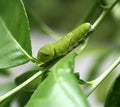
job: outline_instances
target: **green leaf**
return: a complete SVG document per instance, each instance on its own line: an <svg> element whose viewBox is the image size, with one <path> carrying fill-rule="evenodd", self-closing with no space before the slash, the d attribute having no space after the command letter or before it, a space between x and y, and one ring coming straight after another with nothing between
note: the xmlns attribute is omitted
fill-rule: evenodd
<svg viewBox="0 0 120 107"><path fill-rule="evenodd" d="M110 87L112 82L115 75L114 76L115 72L112 72L109 76L105 78L102 82L97 88L95 92L96 99L100 102L102 103L105 102L105 99L107 95L108 90Z"/></svg>
<svg viewBox="0 0 120 107"><path fill-rule="evenodd" d="M29 100L31 96L33 93L34 92L30 92L20 91L16 96L17 102L18 100L19 107L24 107Z"/></svg>
<svg viewBox="0 0 120 107"><path fill-rule="evenodd" d="M0 84L0 95L2 95L9 91L10 90L15 87L15 84L12 82L7 82L9 83Z"/></svg>
<svg viewBox="0 0 120 107"><path fill-rule="evenodd" d="M0 69L0 75L6 76L10 76L11 74L11 72L7 69Z"/></svg>
<svg viewBox="0 0 120 107"><path fill-rule="evenodd" d="M113 85L112 89L110 89L105 102L105 106L103 107L120 107L120 74L115 81Z"/></svg>
<svg viewBox="0 0 120 107"><path fill-rule="evenodd" d="M15 84L12 82L6 82L8 83L0 84L0 96L4 94L15 87ZM9 98L2 103L1 102L0 107L10 107L11 102L13 97L11 98Z"/></svg>
<svg viewBox="0 0 120 107"><path fill-rule="evenodd" d="M73 72L74 64L74 59L76 55L76 53L72 53L67 56L59 61L51 70L51 71L45 81L42 82L33 94L31 98L26 106L27 107L61 107L89 107L84 95L78 84L74 74Z"/></svg>
<svg viewBox="0 0 120 107"><path fill-rule="evenodd" d="M33 92L39 85L44 79L44 78L46 74L42 74L44 75L41 75L30 83L26 86L23 88L23 90L29 92ZM18 85L19 85L24 82L36 73L41 69L38 69L34 70L28 71L19 76L15 79L15 83Z"/></svg>
<svg viewBox="0 0 120 107"><path fill-rule="evenodd" d="M30 34L28 21L24 7L24 6L21 0L12 0L14 1L6 0L0 0L0 41L0 69L6 68L19 65L28 62L30 60L31 52Z"/></svg>
<svg viewBox="0 0 120 107"><path fill-rule="evenodd" d="M0 104L0 107L10 107L12 101L10 100L12 99L7 99L7 100Z"/></svg>

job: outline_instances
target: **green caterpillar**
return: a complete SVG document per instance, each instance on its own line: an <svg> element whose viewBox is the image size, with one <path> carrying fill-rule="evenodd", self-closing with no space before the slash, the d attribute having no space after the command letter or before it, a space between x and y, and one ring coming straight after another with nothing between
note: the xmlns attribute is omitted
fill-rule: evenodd
<svg viewBox="0 0 120 107"><path fill-rule="evenodd" d="M59 40L53 43L45 45L39 49L38 53L37 58L38 61L36 62L38 66L46 66L46 64L52 61L61 56L66 54L68 52L72 50L85 36L91 29L91 24L89 23L83 23L71 32L67 34L67 35L63 37Z"/></svg>

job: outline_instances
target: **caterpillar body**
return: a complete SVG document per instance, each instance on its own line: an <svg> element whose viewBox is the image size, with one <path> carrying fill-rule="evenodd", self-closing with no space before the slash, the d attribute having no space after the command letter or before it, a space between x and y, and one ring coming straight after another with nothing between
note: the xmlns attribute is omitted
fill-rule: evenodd
<svg viewBox="0 0 120 107"><path fill-rule="evenodd" d="M71 32L67 34L67 35L63 37L59 40L53 43L45 45L39 49L37 56L37 60L39 61L36 62L38 66L46 66L46 64L52 61L68 52L72 50L74 47L75 46L79 43L79 40L80 42L82 38L83 39L88 32L91 31L91 24L89 23L83 23Z"/></svg>

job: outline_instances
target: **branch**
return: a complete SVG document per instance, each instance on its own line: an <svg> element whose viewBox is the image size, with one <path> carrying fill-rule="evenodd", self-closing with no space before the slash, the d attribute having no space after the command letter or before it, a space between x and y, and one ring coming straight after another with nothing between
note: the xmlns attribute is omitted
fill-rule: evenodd
<svg viewBox="0 0 120 107"><path fill-rule="evenodd" d="M92 26L94 30L95 30L102 21L106 15L110 12L113 7L117 4L118 0L116 0L109 8L105 9L104 9L102 13L93 25L94 26Z"/></svg>
<svg viewBox="0 0 120 107"><path fill-rule="evenodd" d="M109 67L108 68L105 72L96 79L92 81L88 82L87 83L92 85L88 92L87 93L86 97L87 96L88 97L100 84L114 69L120 64L120 56L117 60L116 58L116 61Z"/></svg>
<svg viewBox="0 0 120 107"><path fill-rule="evenodd" d="M27 80L15 88L11 90L7 93L1 96L0 99L0 103L1 103L9 97L11 96L22 89L23 88L28 84L38 77L44 72L42 71L40 71L38 72Z"/></svg>

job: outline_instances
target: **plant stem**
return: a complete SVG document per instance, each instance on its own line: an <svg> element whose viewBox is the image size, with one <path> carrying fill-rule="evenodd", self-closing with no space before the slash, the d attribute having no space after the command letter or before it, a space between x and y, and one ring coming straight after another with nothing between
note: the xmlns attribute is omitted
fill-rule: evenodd
<svg viewBox="0 0 120 107"><path fill-rule="evenodd" d="M120 57L105 71L100 77L99 77L96 79L92 81L86 82L90 85L91 85L90 89L88 89L88 91L86 95L87 98L100 84L115 68L119 65L120 61ZM113 7L117 4L118 0L117 0L106 10L105 8L102 13L96 21L92 26L92 30L95 30L105 17Z"/></svg>
<svg viewBox="0 0 120 107"><path fill-rule="evenodd" d="M84 50L88 43L89 38L86 38L84 41L84 42L80 48L76 51L77 55L79 55L80 54L82 50Z"/></svg>
<svg viewBox="0 0 120 107"><path fill-rule="evenodd" d="M1 103L6 99L14 94L19 91L32 81L38 77L44 72L42 71L40 71L38 72L27 80L18 86L7 93L1 96L0 99L0 103Z"/></svg>
<svg viewBox="0 0 120 107"><path fill-rule="evenodd" d="M92 27L94 31L102 21L104 18L109 12L116 4L118 1L119 0L117 0L106 10L107 9L103 10L103 12L102 13L93 25Z"/></svg>
<svg viewBox="0 0 120 107"><path fill-rule="evenodd" d="M120 64L120 57L106 70L106 71L96 79L92 81L88 82L88 83L92 85L87 94L87 97L95 90L106 77Z"/></svg>

